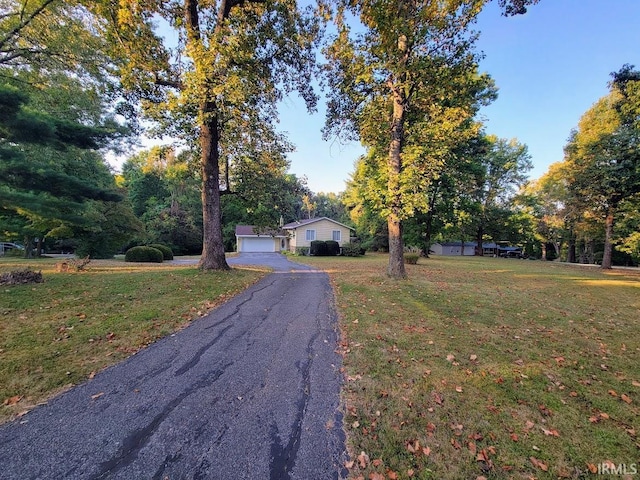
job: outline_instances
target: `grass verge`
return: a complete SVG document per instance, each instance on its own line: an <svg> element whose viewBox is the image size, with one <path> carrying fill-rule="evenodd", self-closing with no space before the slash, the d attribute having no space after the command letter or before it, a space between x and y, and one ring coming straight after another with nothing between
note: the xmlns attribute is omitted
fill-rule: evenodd
<svg viewBox="0 0 640 480"><path fill-rule="evenodd" d="M0 287L0 423L19 416L54 394L91 377L98 371L127 357L162 337L184 327L259 279L266 271L246 269L234 269L228 272L203 272L192 266L180 266L164 264L133 264L120 261L91 261L87 271L72 273L57 273L54 259L27 260L4 258L0 260L0 273L27 267L42 271L45 281L40 284Z"/></svg>
<svg viewBox="0 0 640 480"><path fill-rule="evenodd" d="M587 478L599 472L632 472L639 464L640 342L640 277L637 272L617 270L610 271L552 263L475 257L421 259L418 265L406 265L410 279L396 282L385 277L387 256L369 255L362 258L309 258L299 259L331 273L341 317L342 345L346 382L344 388L345 422L351 459L348 465L353 479L506 479Z"/></svg>

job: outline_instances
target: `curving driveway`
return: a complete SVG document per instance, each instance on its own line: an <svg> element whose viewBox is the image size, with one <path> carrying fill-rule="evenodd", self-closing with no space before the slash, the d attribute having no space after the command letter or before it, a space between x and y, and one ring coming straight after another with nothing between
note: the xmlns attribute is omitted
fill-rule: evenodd
<svg viewBox="0 0 640 480"><path fill-rule="evenodd" d="M184 330L162 340L10 424L0 426L0 470L2 479L254 479L336 479L346 477L344 438L339 403L340 359L336 352L337 324L332 293L327 275L295 263L278 254L244 254L228 260L232 263L269 265L275 272Z"/></svg>

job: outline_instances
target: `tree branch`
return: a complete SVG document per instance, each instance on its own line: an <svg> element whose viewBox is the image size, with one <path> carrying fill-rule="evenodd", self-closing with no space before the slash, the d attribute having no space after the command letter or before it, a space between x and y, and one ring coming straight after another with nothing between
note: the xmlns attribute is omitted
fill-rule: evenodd
<svg viewBox="0 0 640 480"><path fill-rule="evenodd" d="M182 82L178 80L166 80L159 78L157 73L154 73L154 84L155 84L159 86L164 86L173 88L177 90L183 90L184 86Z"/></svg>
<svg viewBox="0 0 640 480"><path fill-rule="evenodd" d="M18 34L31 23L31 21L43 12L46 8L48 6L56 0L45 0L43 4L35 10L27 17L20 22L15 28L6 34L4 38L0 40L0 48L3 48L6 43L12 38Z"/></svg>

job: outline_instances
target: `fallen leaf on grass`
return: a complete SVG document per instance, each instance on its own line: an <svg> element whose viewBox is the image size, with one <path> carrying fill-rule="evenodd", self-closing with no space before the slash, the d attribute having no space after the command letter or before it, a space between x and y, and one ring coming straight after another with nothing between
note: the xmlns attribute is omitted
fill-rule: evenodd
<svg viewBox="0 0 640 480"><path fill-rule="evenodd" d="M388 470L387 473L388 478L391 480L397 480L398 478L398 477L397 473L391 470Z"/></svg>
<svg viewBox="0 0 640 480"><path fill-rule="evenodd" d="M22 396L13 396L8 398L2 403L6 406L13 406L17 404L22 398Z"/></svg>
<svg viewBox="0 0 640 480"><path fill-rule="evenodd" d="M416 453L420 451L420 444L418 440L414 440L416 441L411 441L407 442L406 447L407 450L411 453Z"/></svg>
<svg viewBox="0 0 640 480"><path fill-rule="evenodd" d="M593 474L599 473L598 472L598 468L595 464L591 463L587 463L588 470Z"/></svg>
<svg viewBox="0 0 640 480"><path fill-rule="evenodd" d="M531 462L535 467L540 469L546 472L548 471L548 466L540 460L534 457L530 457L530 460Z"/></svg>
<svg viewBox="0 0 640 480"><path fill-rule="evenodd" d="M626 394L622 394L620 398L621 398L621 400L628 404L630 404L632 403L632 399L627 395Z"/></svg>
<svg viewBox="0 0 640 480"><path fill-rule="evenodd" d="M538 407L539 410L542 415L547 416L552 416L552 411L547 407L543 404L540 404Z"/></svg>
<svg viewBox="0 0 640 480"><path fill-rule="evenodd" d="M554 429L548 430L550 429L544 429L546 428L542 427L541 428L543 432L546 436L551 436L558 437L560 436L558 431Z"/></svg>
<svg viewBox="0 0 640 480"><path fill-rule="evenodd" d="M363 451L358 455L357 459L359 464L362 469L366 468L369 462L369 458L367 454Z"/></svg>
<svg viewBox="0 0 640 480"><path fill-rule="evenodd" d="M383 461L380 459L374 459L372 463L372 464L374 467L378 467L383 464Z"/></svg>
<svg viewBox="0 0 640 480"><path fill-rule="evenodd" d="M369 480L385 480L385 476L384 475L380 473L373 472L369 474Z"/></svg>
<svg viewBox="0 0 640 480"><path fill-rule="evenodd" d="M456 386L455 388L456 392L461 393L463 392L463 390L462 386Z"/></svg>
<svg viewBox="0 0 640 480"><path fill-rule="evenodd" d="M640 382L634 380L633 382L632 380L632 385L636 387L640 387Z"/></svg>

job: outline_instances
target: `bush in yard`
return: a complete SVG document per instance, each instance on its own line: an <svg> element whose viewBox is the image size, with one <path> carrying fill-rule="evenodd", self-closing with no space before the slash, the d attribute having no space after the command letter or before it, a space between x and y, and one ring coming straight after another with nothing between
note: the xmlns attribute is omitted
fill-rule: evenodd
<svg viewBox="0 0 640 480"><path fill-rule="evenodd" d="M418 263L419 255L420 254L410 253L406 253L408 254L404 254L404 261L406 264L410 264L414 265Z"/></svg>
<svg viewBox="0 0 640 480"><path fill-rule="evenodd" d="M318 240L315 240L311 242L310 249L310 255L320 256L324 256L328 255L328 248L326 242Z"/></svg>
<svg viewBox="0 0 640 480"><path fill-rule="evenodd" d="M344 256L356 257L364 255L364 250L361 245L362 244L350 242L343 245L341 254Z"/></svg>
<svg viewBox="0 0 640 480"><path fill-rule="evenodd" d="M142 262L163 263L163 255L162 251L152 247L146 246L136 246L128 250L125 255L125 262Z"/></svg>
<svg viewBox="0 0 640 480"><path fill-rule="evenodd" d="M171 248L165 245L161 244L150 244L149 247L155 248L161 251L163 255L163 260L173 260L174 256L173 257L173 252Z"/></svg>
<svg viewBox="0 0 640 480"><path fill-rule="evenodd" d="M327 246L327 255L332 256L336 256L340 254L340 246L338 242L333 240L328 240L325 242Z"/></svg>
<svg viewBox="0 0 640 480"><path fill-rule="evenodd" d="M41 271L36 272L32 270L28 269L22 270L17 270L0 274L0 285L4 286L7 285L15 285L37 283L42 283L44 280Z"/></svg>
<svg viewBox="0 0 640 480"><path fill-rule="evenodd" d="M308 256L310 251L310 248L308 247L296 247L295 254L299 256Z"/></svg>

